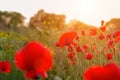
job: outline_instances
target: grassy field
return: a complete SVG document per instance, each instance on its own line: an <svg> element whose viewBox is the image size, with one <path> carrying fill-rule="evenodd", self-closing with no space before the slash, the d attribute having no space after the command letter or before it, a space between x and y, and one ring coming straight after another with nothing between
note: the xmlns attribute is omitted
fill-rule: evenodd
<svg viewBox="0 0 120 80"><path fill-rule="evenodd" d="M24 78L24 74L23 72L18 70L15 65L14 62L14 58L15 52L24 46L25 46L26 43L30 41L39 41L49 48L50 48L53 54L54 61L53 64L54 66L52 70L47 72L49 77L47 79L41 78L38 80L83 80L83 75L85 70L89 67L93 65L103 65L112 62L114 62L120 65L120 53L119 49L120 47L120 43L118 42L113 43L112 46L113 47L108 48L106 47L108 42L111 40L115 41L115 39L104 38L103 40L98 39L99 35L103 32L99 31L98 30L98 34L95 36L89 36L89 31L86 31L86 36L82 35L80 31L77 31L78 35L79 35L80 41L76 43L79 44L81 48L83 44L89 46L88 51L94 56L91 60L87 60L85 57L85 53L83 52L77 52L75 51L77 63L75 65L71 65L69 60L67 56L68 52L67 47L62 48L53 46L55 45L55 44L59 39L61 35L65 32L70 31L68 30L64 30L48 29L44 29L40 30L40 31L36 29L32 29L24 32L0 32L0 61L4 61L5 60L9 61L12 65L12 68L10 73L6 74L0 73L0 80L30 80ZM107 60L106 58L106 54L109 53L113 54L113 58L111 60ZM95 52L93 46L95 45L97 49ZM106 37L109 33L105 33Z"/></svg>

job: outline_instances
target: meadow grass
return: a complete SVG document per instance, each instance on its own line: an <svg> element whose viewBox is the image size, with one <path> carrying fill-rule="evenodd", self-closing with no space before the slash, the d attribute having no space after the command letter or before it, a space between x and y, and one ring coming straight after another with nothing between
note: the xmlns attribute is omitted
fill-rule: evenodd
<svg viewBox="0 0 120 80"><path fill-rule="evenodd" d="M77 62L75 65L71 65L69 59L67 58L68 50L67 52L67 47L62 48L53 46L55 45L55 44L59 39L62 34L68 30L61 30L61 31L53 29L43 29L40 31L39 31L35 29L32 31L33 30L29 30L26 32L0 32L0 61L4 61L5 60L9 61L12 65L11 73L5 74L0 73L0 80L30 80L24 78L24 72L21 71L17 69L14 63L14 56L16 51L23 47L24 47L27 42L35 40L38 41L42 42L44 45L51 49L53 56L54 60L53 65L54 65L52 70L48 71L48 73L49 77L47 79L41 78L38 80L83 80L83 75L85 70L89 67L93 65L103 65L112 62L118 63L116 64L120 65L120 58L119 43L114 45L117 51L118 49L118 51L115 56L114 55L112 60L106 60L106 56L104 56L108 53L106 51L102 52L102 51L106 45L107 41L106 39L102 40L97 39L98 35L94 37L86 36L81 35L78 31L78 33L80 38L80 40L78 43L80 46L84 44L90 45L89 46L89 52L93 54L94 56L92 60L86 60L85 57L85 53L83 52L75 52L76 56ZM91 46L94 44L96 44L97 48L98 48L99 52L94 52L91 48ZM108 50L108 52L113 52L112 48L111 50ZM56 79L56 77L59 77L59 79Z"/></svg>

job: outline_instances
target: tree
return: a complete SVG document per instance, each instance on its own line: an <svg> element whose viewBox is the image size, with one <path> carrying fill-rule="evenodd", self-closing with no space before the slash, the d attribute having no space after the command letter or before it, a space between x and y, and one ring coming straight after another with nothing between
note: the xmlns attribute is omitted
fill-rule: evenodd
<svg viewBox="0 0 120 80"><path fill-rule="evenodd" d="M5 12L0 11L0 24L1 24L0 28L8 28L9 30L13 30L17 28L17 27L21 27L24 26L24 21L25 17L21 14L17 12L11 12L3 11Z"/></svg>
<svg viewBox="0 0 120 80"><path fill-rule="evenodd" d="M120 29L120 18L114 18L110 20L111 21L106 22L106 26L111 32L111 30L114 31Z"/></svg>
<svg viewBox="0 0 120 80"><path fill-rule="evenodd" d="M65 20L66 16L64 15L60 15L52 13L48 13L43 10L40 10L37 12L38 13L31 17L31 18L29 22L29 26L31 27L35 27L46 28L56 28L60 29L65 27L66 25Z"/></svg>

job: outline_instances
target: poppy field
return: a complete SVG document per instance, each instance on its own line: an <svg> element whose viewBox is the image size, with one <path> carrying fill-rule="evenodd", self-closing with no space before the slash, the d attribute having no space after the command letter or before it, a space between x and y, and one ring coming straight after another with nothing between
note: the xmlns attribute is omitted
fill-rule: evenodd
<svg viewBox="0 0 120 80"><path fill-rule="evenodd" d="M12 32L7 32L1 31L0 34L0 80L120 80L120 67L119 69L120 63L120 30L115 30L117 31L109 33L103 23L102 21L101 23L101 27L96 29L97 28L92 27L89 29L83 29L79 31L78 30L68 29L63 30L51 29L43 29L39 30L35 28L33 29L27 30L24 32L16 32L10 31Z"/></svg>

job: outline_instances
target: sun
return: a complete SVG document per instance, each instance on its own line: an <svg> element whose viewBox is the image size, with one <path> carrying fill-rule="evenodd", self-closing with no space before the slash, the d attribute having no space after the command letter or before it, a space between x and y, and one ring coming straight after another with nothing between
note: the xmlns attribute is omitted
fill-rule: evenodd
<svg viewBox="0 0 120 80"><path fill-rule="evenodd" d="M72 17L75 19L79 20L88 24L94 24L93 19L94 21L94 16L96 16L96 12L97 6L94 1L95 0L75 0L75 2L73 4L75 5L71 6L72 10L71 8L72 11L72 15L69 16Z"/></svg>
<svg viewBox="0 0 120 80"><path fill-rule="evenodd" d="M94 3L97 3L93 0L76 0L71 3L72 5L71 7L70 5L70 10L68 15L67 16L66 22L68 23L70 20L70 19L74 19L78 20L87 24L97 24L95 23L94 22L94 16L96 16L96 11L99 11L97 10L96 10L98 6Z"/></svg>

